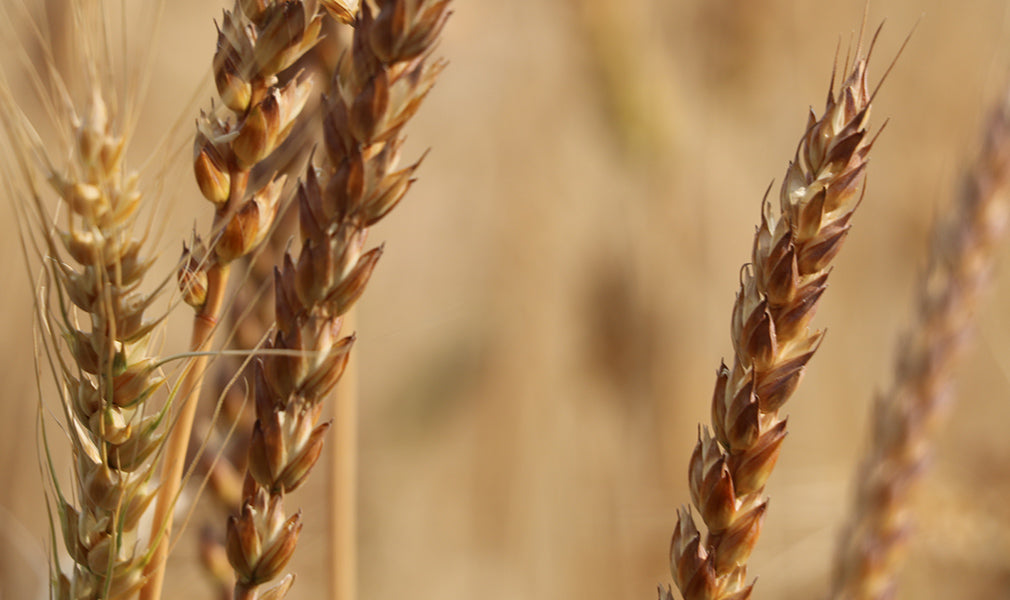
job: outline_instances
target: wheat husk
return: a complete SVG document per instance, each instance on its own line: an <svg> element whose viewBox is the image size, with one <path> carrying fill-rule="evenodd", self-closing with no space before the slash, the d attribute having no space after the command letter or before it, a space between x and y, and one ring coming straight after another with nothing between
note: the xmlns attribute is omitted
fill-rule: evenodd
<svg viewBox="0 0 1010 600"><path fill-rule="evenodd" d="M249 189L254 169L268 160L290 135L312 91L312 79L299 73L284 81L280 75L318 42L323 18L315 0L293 0L282 2L263 0L240 0L222 16L213 63L214 80L222 103L227 111L202 112L197 122L193 159L195 175L200 191L216 209L206 247L201 247L194 233L194 246L199 246L198 258L185 246L178 277L183 298L192 303L196 312L190 345L192 351L205 353L210 349L223 307L231 263L249 254L268 237L287 191L285 174L278 171L265 174L257 187ZM158 498L152 537L162 540L147 570L151 581L141 590L143 600L159 600L164 577L169 538L172 528L172 512L181 484L186 451L188 447L207 358L204 353L191 362L180 389L178 416L168 439L160 493ZM193 294L193 281L206 290Z"/></svg>

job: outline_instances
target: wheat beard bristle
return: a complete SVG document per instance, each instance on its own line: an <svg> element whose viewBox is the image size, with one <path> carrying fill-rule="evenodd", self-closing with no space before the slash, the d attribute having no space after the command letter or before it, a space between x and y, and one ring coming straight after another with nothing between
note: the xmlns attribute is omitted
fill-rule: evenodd
<svg viewBox="0 0 1010 600"><path fill-rule="evenodd" d="M746 564L757 539L767 507L763 491L786 434L786 421L778 412L798 386L806 365L820 343L822 332L808 330L809 321L826 286L829 268L850 229L850 219L860 200L859 193L871 144L867 129L871 97L866 81L866 58L857 58L837 93L830 88L826 108L819 121L811 111L806 132L782 184L777 215L768 201L763 202L761 222L754 239L751 265L745 268L733 311L731 334L734 348L733 368L720 365L712 405L712 429L703 426L688 469L692 503L709 531L703 540L690 509L680 509L670 551L671 573L679 590L687 600L749 598L754 583L747 583ZM670 597L669 590L660 590L661 597Z"/></svg>

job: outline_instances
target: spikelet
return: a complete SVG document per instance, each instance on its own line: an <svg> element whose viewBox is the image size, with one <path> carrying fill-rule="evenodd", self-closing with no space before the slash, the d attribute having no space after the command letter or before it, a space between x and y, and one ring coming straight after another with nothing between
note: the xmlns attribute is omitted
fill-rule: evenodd
<svg viewBox="0 0 1010 600"><path fill-rule="evenodd" d="M221 101L231 114L225 117L203 111L198 119L194 150L194 171L201 193L216 207L215 238L211 243L215 261L225 264L245 255L265 238L277 212L284 181L282 173L269 177L264 185L246 197L251 170L270 156L288 137L311 94L312 79L300 73L284 83L278 79L278 74L293 64L319 41L322 19L315 1L303 0L285 2L242 0L230 11L225 11L218 29L217 45L213 61L214 78Z"/></svg>
<svg viewBox="0 0 1010 600"><path fill-rule="evenodd" d="M202 397L216 401L203 403L194 423L194 434L190 441L190 454L198 457L197 470L207 478L208 488L220 510L206 517L215 525L205 525L200 541L200 554L206 573L212 577L221 597L230 598L235 579L224 549L225 522L219 517L239 512L242 504L242 492L248 445L255 417L253 402L248 402L248 388L244 383L252 380L254 373L249 357L221 357L216 360L208 382L211 386ZM297 233L297 215L295 209L280 212L266 239L252 252L234 262L231 268L243 283L235 288L218 328L228 332L227 347L243 352L256 351L274 324L272 287L274 266L280 263L290 241ZM270 170L289 174L302 173L312 151L321 139L321 126L317 116L322 96L327 93L332 67L346 50L347 44L340 24L330 19L322 19L322 40L288 69L288 73L310 73L318 91L302 111L302 115L284 143L268 160ZM223 560L224 570L217 558Z"/></svg>
<svg viewBox="0 0 1010 600"><path fill-rule="evenodd" d="M337 66L332 96L325 101L326 157L318 168L311 166L298 192L300 226L303 243L298 257L288 254L275 276L276 319L277 331L269 347L293 352L266 354L257 360L255 384L256 423L252 435L242 512L228 522L228 555L237 577L235 598L254 598L259 587L280 573L293 552L300 524L299 516L284 518L283 495L301 485L318 459L328 424L319 424L323 401L339 380L354 339L341 336L341 318L362 293L381 254L381 248L364 250L367 228L381 219L398 203L410 185L418 163L397 169L403 128L434 83L444 64L428 57L449 14L447 0L390 0L377 3L377 12L364 2L354 23L352 50ZM267 593L281 599L290 584L285 581Z"/></svg>
<svg viewBox="0 0 1010 600"><path fill-rule="evenodd" d="M670 569L676 585L686 600L750 598L753 584L747 581L746 566L768 508L763 492L786 434L786 419L778 413L798 385L806 365L821 341L822 332L811 332L807 326L826 287L829 268L849 231L851 218L857 205L871 143L867 130L871 99L866 82L866 59L857 56L837 93L830 88L825 111L819 120L812 112L794 160L789 165L780 191L778 212L772 210L770 202L763 202L761 222L754 239L751 264L744 269L732 316L733 366L720 365L712 403L712 430L703 426L688 468L692 502L708 530L702 537L691 510L680 510L670 549ZM670 597L670 592L660 589L660 597Z"/></svg>

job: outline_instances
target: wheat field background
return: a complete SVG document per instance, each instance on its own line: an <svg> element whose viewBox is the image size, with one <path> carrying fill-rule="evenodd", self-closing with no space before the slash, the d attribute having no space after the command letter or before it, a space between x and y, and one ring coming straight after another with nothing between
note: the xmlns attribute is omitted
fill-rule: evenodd
<svg viewBox="0 0 1010 600"><path fill-rule="evenodd" d="M669 582L666 554L677 507L688 502L686 471L699 420L707 420L715 369L730 352L728 324L740 267L747 259L764 189L780 178L802 132L808 106L821 110L837 46L844 52L862 19L863 2L628 0L510 1L458 0L440 50L451 63L410 128L406 156L432 148L405 203L370 236L387 250L360 307L357 347L361 372L361 598L654 598L656 584ZM889 120L870 161L867 195L813 325L829 331L788 411L791 431L768 489L772 504L751 564L759 597L787 599L822 597L872 396L889 382L892 353L901 327L910 320L914 279L924 262L928 226L951 199L961 167L976 153L984 110L1010 80L1010 6L1001 1L875 0L868 21L888 20L870 68L875 83L913 24L919 27L876 101L874 122ZM1003 250L973 347L959 372L959 392L918 504L919 526L900 591L900 598L990 598L1010 594L1010 252ZM31 349L32 284L23 268L14 217L0 219L0 253L7 258L0 322L6 343L0 346L0 599L45 598L47 528L36 448L37 399ZM142 163L173 122L182 149L164 177L161 273L169 273L191 225L210 214L191 177L187 137L197 109L211 98L209 66L219 2L180 0L167 5L152 53L153 79L129 162ZM319 474L291 500L304 508L305 532L293 564L297 597L319 597L323 588L324 478ZM182 541L171 558L167 597L212 597L197 569L195 543ZM11 52L0 59L15 84L20 71ZM181 350L185 335L165 340Z"/></svg>

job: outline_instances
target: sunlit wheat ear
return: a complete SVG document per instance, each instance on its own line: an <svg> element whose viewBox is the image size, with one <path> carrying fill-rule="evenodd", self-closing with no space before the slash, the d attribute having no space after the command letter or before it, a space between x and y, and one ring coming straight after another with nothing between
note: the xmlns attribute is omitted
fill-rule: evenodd
<svg viewBox="0 0 1010 600"><path fill-rule="evenodd" d="M59 99L68 111L59 124L70 129L69 147L45 147L4 87L0 104L4 126L24 179L17 201L21 207L24 238L33 240L44 272L37 317L46 356L59 393L61 426L71 446L73 461L71 492L63 489L55 472L50 472L52 500L64 546L74 567L64 574L54 565L52 596L61 600L102 598L113 600L132 597L144 580L142 571L147 559L146 544L137 529L153 497L152 471L164 438L163 414L149 402L164 382L157 358L150 354L149 342L157 320L145 316L153 297L143 289L143 279L152 263L146 258L145 236L134 231L143 199L138 176L125 166L121 115L111 112L99 85L93 84L90 94L76 109L69 96Z"/></svg>
<svg viewBox="0 0 1010 600"><path fill-rule="evenodd" d="M919 280L915 321L902 337L895 356L894 380L889 390L875 398L869 439L855 479L856 495L834 559L831 597L837 600L879 600L895 597L895 579L905 544L912 530L911 497L925 472L933 440L945 407L951 400L954 367L972 333L974 312L991 273L996 248L1005 236L1010 197L1010 96L1005 96L986 121L981 152L967 173L952 206L939 217L932 232L927 267Z"/></svg>
<svg viewBox="0 0 1010 600"><path fill-rule="evenodd" d="M866 76L867 58L856 54L838 91L831 86L824 112L819 119L811 112L796 155L788 167L780 192L777 212L767 200L762 205L761 221L754 238L751 263L744 268L732 314L731 335L735 354L732 366L720 365L712 402L712 427L703 426L689 465L688 478L693 505L708 531L703 536L695 522L695 512L686 508L678 511L678 521L670 546L670 567L675 584L686 600L750 598L753 583L748 581L746 569L769 504L763 493L786 434L786 418L779 413L799 384L807 363L819 346L823 334L808 327L826 286L831 263L849 232L852 215L860 203L860 191L872 142L867 129L871 102ZM661 598L673 598L669 589L660 589Z"/></svg>
<svg viewBox="0 0 1010 600"><path fill-rule="evenodd" d="M374 9L365 2L354 22L352 49L339 64L333 86L337 93L326 102L326 155L319 167L310 168L299 190L298 204L303 247L296 257L289 253L275 277L277 331L270 345L274 349L294 351L292 355L265 355L258 361L255 385L257 421L253 431L242 512L228 521L228 555L236 574L235 599L282 598L292 583L290 575L261 596L258 589L281 574L293 552L302 525L299 514L289 516L284 507L284 495L303 483L320 455L328 424L318 425L323 401L341 376L353 339L341 336L341 319L362 293L382 251L364 249L367 228L380 220L400 201L410 185L418 163L397 170L404 127L430 89L444 65L428 58L449 15L447 0L383 0Z"/></svg>

